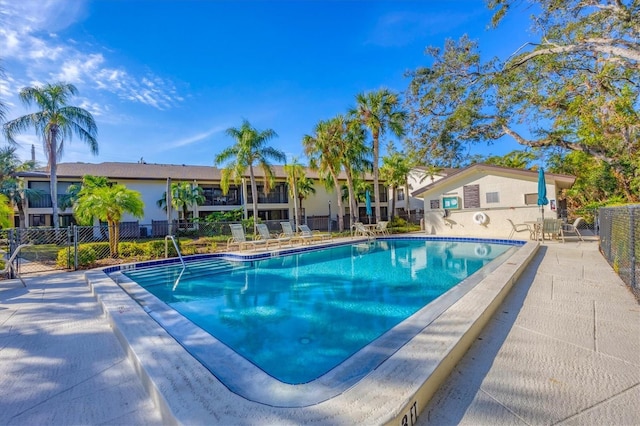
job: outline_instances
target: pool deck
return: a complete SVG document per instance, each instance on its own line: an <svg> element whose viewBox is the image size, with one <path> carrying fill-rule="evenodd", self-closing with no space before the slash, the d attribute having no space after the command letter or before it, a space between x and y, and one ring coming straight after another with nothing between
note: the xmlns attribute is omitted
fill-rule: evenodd
<svg viewBox="0 0 640 426"><path fill-rule="evenodd" d="M114 424L157 425L178 422L189 424L375 424L387 420L399 425L404 411L390 414L386 401L398 397L411 407L417 388L406 365L417 370L432 362L424 348L431 343L416 339L398 354L405 357L402 368L399 363L378 369L339 398L309 407L291 408L265 407L230 393L166 335L153 328L139 306L121 298L123 293L111 287L88 286L83 272L26 277L27 289L17 280L0 281L0 424ZM473 340L467 354L445 374L440 370L442 384L425 407L419 404L417 421L408 410L408 424L640 424L640 305L598 252L597 241L548 243L528 249L532 258L505 299ZM441 338L443 343L466 319L465 314L483 294L477 293L458 309L457 316L444 316L429 338ZM416 392L430 394L434 391L421 389Z"/></svg>

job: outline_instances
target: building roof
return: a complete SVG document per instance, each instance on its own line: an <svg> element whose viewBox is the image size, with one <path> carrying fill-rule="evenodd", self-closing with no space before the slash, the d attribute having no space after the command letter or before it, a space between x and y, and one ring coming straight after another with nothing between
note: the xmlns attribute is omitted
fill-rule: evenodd
<svg viewBox="0 0 640 426"><path fill-rule="evenodd" d="M153 180L165 180L169 177L173 180L181 180L220 181L222 169L211 166L179 165L142 163L107 162L98 163L87 163L79 162L75 163L57 163L57 178L79 179L86 175L103 176L112 179ZM33 171L17 173L21 177L37 177L48 178L49 174L47 167ZM283 179L287 176L282 165L273 165L272 169L276 178ZM306 168L306 176L311 179L319 179L319 172ZM254 167L254 174L259 179L264 177L261 167ZM340 173L339 178L346 179L346 175ZM371 176L366 176L366 180L372 180ZM248 169L244 177L249 177Z"/></svg>
<svg viewBox="0 0 640 426"><path fill-rule="evenodd" d="M474 174L485 175L495 175L532 181L537 181L538 177L538 171L512 168L498 166L481 163L477 163L456 171L443 178L413 192L410 196L419 197L423 197L430 193L439 191L439 188L453 184L457 181L464 179ZM558 188L562 189L571 187L575 181L575 176L561 174L545 173L545 180L549 183L554 183Z"/></svg>

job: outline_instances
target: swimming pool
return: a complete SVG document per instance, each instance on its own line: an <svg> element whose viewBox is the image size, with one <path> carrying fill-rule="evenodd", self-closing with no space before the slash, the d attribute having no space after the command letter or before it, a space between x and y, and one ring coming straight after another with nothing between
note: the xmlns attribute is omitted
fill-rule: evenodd
<svg viewBox="0 0 640 426"><path fill-rule="evenodd" d="M240 369L276 378L284 384L329 387L333 393L343 390L368 373L414 336L448 306L446 300L464 292L457 284L509 249L509 245L487 242L435 241L414 239L390 239L344 245L328 249L247 262L231 262L219 259L191 263L178 285L173 289L181 267L175 264L124 272L162 302L153 301L141 291L136 292L148 311L197 358L232 390L252 400L260 400L259 390L239 381L219 356L212 356L212 346L225 352L224 359L235 358L234 373ZM177 316L159 305L169 306L197 325L185 333L185 323L172 332L167 323L175 324ZM314 398L327 397L312 391ZM429 304L436 299L441 300L435 307ZM185 345L184 340L199 343ZM310 403L303 398L301 404Z"/></svg>

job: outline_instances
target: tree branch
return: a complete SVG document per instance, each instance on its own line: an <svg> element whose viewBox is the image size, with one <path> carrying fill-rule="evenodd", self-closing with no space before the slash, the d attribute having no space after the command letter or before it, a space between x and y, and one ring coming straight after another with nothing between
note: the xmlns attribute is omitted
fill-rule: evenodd
<svg viewBox="0 0 640 426"><path fill-rule="evenodd" d="M521 57L511 64L507 69L512 69L520 66L532 59L540 56L554 54L574 53L582 51L592 51L612 55L618 58L622 58L632 62L630 64L632 67L640 69L640 50L632 48L627 42L618 40L608 39L590 39L582 43L560 46L545 47L532 52ZM628 47L621 47L620 44Z"/></svg>
<svg viewBox="0 0 640 426"><path fill-rule="evenodd" d="M611 158L601 152L601 151L592 149L582 144L572 142L562 139L555 139L547 138L536 140L532 140L524 138L517 132L506 126L502 127L504 133L514 138L519 144L534 148L537 148L555 146L570 150L583 152L616 168L616 162Z"/></svg>

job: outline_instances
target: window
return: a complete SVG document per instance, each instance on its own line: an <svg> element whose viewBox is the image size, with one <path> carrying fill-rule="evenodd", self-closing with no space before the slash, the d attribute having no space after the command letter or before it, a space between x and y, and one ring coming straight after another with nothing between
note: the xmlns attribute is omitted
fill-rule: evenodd
<svg viewBox="0 0 640 426"><path fill-rule="evenodd" d="M403 201L405 199L404 190L405 189L400 188L398 189L397 190L397 200L399 201Z"/></svg>
<svg viewBox="0 0 640 426"><path fill-rule="evenodd" d="M48 224L52 221L46 216L51 216L49 215L42 214L36 215L31 214L33 215L29 215L30 217L29 221L30 225L35 227L40 226L48 226Z"/></svg>
<svg viewBox="0 0 640 426"><path fill-rule="evenodd" d="M480 208L480 194L479 185L477 184L475 185L468 185L463 187L464 205L464 209L471 208Z"/></svg>
<svg viewBox="0 0 640 426"><path fill-rule="evenodd" d="M489 203L500 203L499 192L487 192L486 195L486 202Z"/></svg>
<svg viewBox="0 0 640 426"><path fill-rule="evenodd" d="M440 207L440 200L438 199L434 200L430 200L430 209L439 209Z"/></svg>
<svg viewBox="0 0 640 426"><path fill-rule="evenodd" d="M525 194L524 197L525 197L524 202L525 200L525 205L537 205L538 194L536 193L532 193L528 194Z"/></svg>

